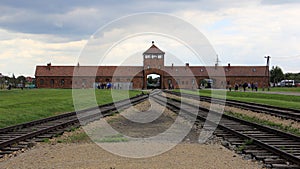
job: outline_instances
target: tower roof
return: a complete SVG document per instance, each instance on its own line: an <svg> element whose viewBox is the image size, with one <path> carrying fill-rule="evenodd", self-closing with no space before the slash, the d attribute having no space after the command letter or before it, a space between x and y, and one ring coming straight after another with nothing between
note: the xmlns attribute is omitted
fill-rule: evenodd
<svg viewBox="0 0 300 169"><path fill-rule="evenodd" d="M154 45L154 41L152 41L152 46L142 54L165 54L165 52L164 52L158 48L158 47Z"/></svg>

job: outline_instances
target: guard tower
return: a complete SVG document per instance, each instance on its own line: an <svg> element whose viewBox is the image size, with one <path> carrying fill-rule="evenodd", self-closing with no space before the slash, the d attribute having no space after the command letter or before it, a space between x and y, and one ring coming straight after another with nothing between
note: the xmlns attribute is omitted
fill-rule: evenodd
<svg viewBox="0 0 300 169"><path fill-rule="evenodd" d="M147 50L143 53L143 57L144 77L144 84L143 86L144 90L147 86L146 87L147 79L147 75L152 74L156 74L160 75L161 87L162 89L163 87L163 83L162 85L163 79L164 61L164 57L165 53L156 46L154 45L154 41L152 41L152 46Z"/></svg>
<svg viewBox="0 0 300 169"><path fill-rule="evenodd" d="M143 53L144 59L144 70L151 69L162 69L164 65L164 56L165 52L164 52L154 45L154 41L152 41L152 45L148 50Z"/></svg>

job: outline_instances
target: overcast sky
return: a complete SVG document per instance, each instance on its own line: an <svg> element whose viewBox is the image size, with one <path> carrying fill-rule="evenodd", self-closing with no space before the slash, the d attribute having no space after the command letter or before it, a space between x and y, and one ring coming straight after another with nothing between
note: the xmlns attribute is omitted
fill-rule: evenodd
<svg viewBox="0 0 300 169"><path fill-rule="evenodd" d="M279 65L285 72L300 72L300 42L300 1L286 0L254 0L250 1L232 0L213 0L209 1L199 0L188 1L182 0L122 1L106 0L102 1L94 0L89 1L81 0L54 0L50 1L32 0L1 0L0 5L0 73L7 75L24 75L34 76L35 65L45 65L50 62L54 65L75 65L78 57L90 37L101 27L118 18L135 13L146 12L159 12L173 15L180 18L196 27L209 41L219 56L221 65L255 65L266 65L265 55L271 56L271 66ZM140 50L144 51L152 44L148 36L144 41L139 41ZM166 52L170 51L164 41L160 43L159 39L154 39L157 45ZM184 61L195 65L200 64L186 57Z"/></svg>

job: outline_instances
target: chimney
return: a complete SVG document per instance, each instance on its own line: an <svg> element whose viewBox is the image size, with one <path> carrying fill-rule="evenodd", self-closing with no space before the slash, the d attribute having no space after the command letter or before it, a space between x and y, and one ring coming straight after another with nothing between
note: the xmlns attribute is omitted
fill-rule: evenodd
<svg viewBox="0 0 300 169"><path fill-rule="evenodd" d="M174 65L172 62L172 70L174 66Z"/></svg>
<svg viewBox="0 0 300 169"><path fill-rule="evenodd" d="M229 64L231 63L228 63L228 67L229 69L231 65Z"/></svg>
<svg viewBox="0 0 300 169"><path fill-rule="evenodd" d="M50 63L47 63L47 67L49 71L51 66L51 61Z"/></svg>
<svg viewBox="0 0 300 169"><path fill-rule="evenodd" d="M189 63L186 63L186 67L189 67Z"/></svg>

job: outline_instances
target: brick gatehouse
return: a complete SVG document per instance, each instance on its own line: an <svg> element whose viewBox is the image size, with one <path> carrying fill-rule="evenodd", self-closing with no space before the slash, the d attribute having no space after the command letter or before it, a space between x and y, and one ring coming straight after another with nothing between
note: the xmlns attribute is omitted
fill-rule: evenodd
<svg viewBox="0 0 300 169"><path fill-rule="evenodd" d="M119 89L123 89L127 88L134 89L147 89L147 75L152 74L160 75L158 88L162 88L163 89L172 87L177 88L195 89L200 87L205 81L211 84L213 88L224 88L229 85L248 83L257 83L259 88L267 85L268 79L266 72L269 68L265 66L232 66L229 64L226 66L220 66L216 65L212 66L191 66L187 63L181 66L167 66L164 64L165 52L161 51L152 41L152 46L143 53L143 66L82 66L78 64L77 66L52 66L50 63L45 66L36 66L36 70L35 74L36 80L36 87L41 88L90 88L105 84L110 84L112 88ZM220 76L221 72L224 72L226 78Z"/></svg>

